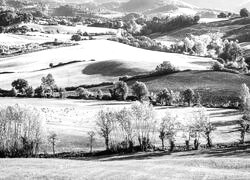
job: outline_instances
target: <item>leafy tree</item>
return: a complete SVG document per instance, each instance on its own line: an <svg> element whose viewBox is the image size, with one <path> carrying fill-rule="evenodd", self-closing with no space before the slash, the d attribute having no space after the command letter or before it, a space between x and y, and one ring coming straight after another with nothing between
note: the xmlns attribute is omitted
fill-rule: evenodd
<svg viewBox="0 0 250 180"><path fill-rule="evenodd" d="M22 79L18 79L12 82L12 87L16 89L18 92L19 93L24 94L25 93L25 89L28 88L28 82L26 80Z"/></svg>
<svg viewBox="0 0 250 180"><path fill-rule="evenodd" d="M25 89L26 95L28 97L33 97L35 93L33 88L31 87L33 86L29 86L29 87Z"/></svg>
<svg viewBox="0 0 250 180"><path fill-rule="evenodd" d="M72 34L71 40L74 41L81 41L81 36L78 34L74 34L73 36Z"/></svg>
<svg viewBox="0 0 250 180"><path fill-rule="evenodd" d="M192 101L193 103L195 93L194 92L192 89L188 89L184 91L183 94L184 102L187 102L189 107L190 106L191 106Z"/></svg>
<svg viewBox="0 0 250 180"><path fill-rule="evenodd" d="M249 11L245 8L244 8L240 10L240 16L243 17L249 17Z"/></svg>
<svg viewBox="0 0 250 180"><path fill-rule="evenodd" d="M173 114L169 112L167 112L164 117L163 117L161 122L159 131L160 133L159 138L161 139L162 143L162 149L164 149L164 140L167 138L169 141L170 147L170 151L173 151L175 144L175 142L174 144L176 134L178 131L180 127L180 123L178 122L177 121L177 117L175 116L173 116Z"/></svg>
<svg viewBox="0 0 250 180"><path fill-rule="evenodd" d="M116 94L117 92L118 97L119 96L124 100L126 100L129 90L127 83L122 81L119 81L115 83L115 89L114 87Z"/></svg>
<svg viewBox="0 0 250 180"><path fill-rule="evenodd" d="M105 141L106 149L107 150L109 150L110 140L110 135L111 133L114 129L113 124L115 120L115 113L107 109L106 111L104 110L99 111L98 116L96 123L98 130L99 135L103 137Z"/></svg>
<svg viewBox="0 0 250 180"><path fill-rule="evenodd" d="M213 63L211 69L211 70L216 71L222 71L224 69L224 65L217 61Z"/></svg>
<svg viewBox="0 0 250 180"><path fill-rule="evenodd" d="M149 94L148 89L145 83L136 81L133 85L132 87L132 91L133 95L135 95L140 101Z"/></svg>

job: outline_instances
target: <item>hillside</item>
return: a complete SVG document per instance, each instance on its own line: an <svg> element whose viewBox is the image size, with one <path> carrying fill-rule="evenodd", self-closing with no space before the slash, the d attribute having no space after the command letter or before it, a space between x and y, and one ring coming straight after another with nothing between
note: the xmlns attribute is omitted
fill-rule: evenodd
<svg viewBox="0 0 250 180"><path fill-rule="evenodd" d="M154 36L156 40L165 41L171 40L172 41L177 41L181 40L185 38L187 34L200 35L206 34L209 33L218 33L218 32L223 34L224 38L233 39L233 40L237 39L241 42L245 42L249 41L249 34L250 22L250 18L233 18L235 19L223 20L215 22L206 23L202 23L189 27L183 28L178 30L163 34L155 34Z"/></svg>
<svg viewBox="0 0 250 180"><path fill-rule="evenodd" d="M104 40L95 40L91 41L83 41L80 45L76 46L53 49L7 58L0 59L0 88L5 88L9 89L12 81L21 77L28 80L32 86L39 86L41 78L51 72L55 78L58 85L63 87L70 86L75 86L83 84L94 84L109 81L117 80L119 76L130 75L134 75L154 70L156 66L166 60L183 70L187 69L200 70L206 69L211 65L212 60L208 58L204 58L181 55L181 54L166 53L154 51L144 50L115 42ZM73 61L80 61L75 63L55 68L49 68L49 64L52 63L56 65L60 63L67 63ZM3 72L11 72L7 74ZM88 61L93 59L95 61Z"/></svg>

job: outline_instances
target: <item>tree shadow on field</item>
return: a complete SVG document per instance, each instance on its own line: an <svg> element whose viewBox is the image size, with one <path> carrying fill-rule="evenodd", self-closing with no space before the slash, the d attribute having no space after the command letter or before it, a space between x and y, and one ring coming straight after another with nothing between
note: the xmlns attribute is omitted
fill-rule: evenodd
<svg viewBox="0 0 250 180"><path fill-rule="evenodd" d="M178 155L179 157L194 156L200 155L206 157L250 157L250 144L249 142L246 144L244 144L236 146L231 147L219 148L209 149L197 151L191 152L193 153L182 154Z"/></svg>
<svg viewBox="0 0 250 180"><path fill-rule="evenodd" d="M221 111L210 113L210 116L213 117L225 117L232 116L241 115L241 112L233 110L229 111L225 111L221 112Z"/></svg>
<svg viewBox="0 0 250 180"><path fill-rule="evenodd" d="M109 158L105 159L102 158L98 160L105 161L114 161L131 160L140 160L151 159L156 157L160 157L168 155L171 155L171 153L167 151L164 151L160 152L153 152L147 153L149 152L141 153L135 153L123 155L111 156Z"/></svg>
<svg viewBox="0 0 250 180"><path fill-rule="evenodd" d="M232 126L239 125L240 121L238 120L233 120L229 121L221 121L213 122L212 124L216 127Z"/></svg>

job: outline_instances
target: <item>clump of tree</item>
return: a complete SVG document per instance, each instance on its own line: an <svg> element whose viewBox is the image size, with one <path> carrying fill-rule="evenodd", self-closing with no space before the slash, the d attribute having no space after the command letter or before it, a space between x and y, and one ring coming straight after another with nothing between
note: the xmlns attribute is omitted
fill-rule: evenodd
<svg viewBox="0 0 250 180"><path fill-rule="evenodd" d="M15 106L1 107L0 108L0 157L30 157L36 155L39 151L40 147L44 140L44 131L42 125L42 120L39 111L31 107L27 107L18 105L13 105Z"/></svg>
<svg viewBox="0 0 250 180"><path fill-rule="evenodd" d="M194 101L195 97L195 93L192 89L188 88L190 89L185 89L187 90L183 91L182 97L183 95L183 102L188 104L188 106L192 106L191 105Z"/></svg>
<svg viewBox="0 0 250 180"><path fill-rule="evenodd" d="M155 71L160 74L168 74L172 73L177 72L180 70L174 66L168 61L164 61L164 62L156 67Z"/></svg>
<svg viewBox="0 0 250 180"><path fill-rule="evenodd" d="M86 89L81 87L79 87L76 91L78 95L79 98L82 99L88 99L94 95Z"/></svg>
<svg viewBox="0 0 250 180"><path fill-rule="evenodd" d="M152 106L146 103L135 102L131 107L127 109L125 108L121 110L115 112L108 109L104 110L101 110L98 114L97 122L96 122L99 135L100 135L105 139L106 150L112 150L122 149L131 152L133 149L134 144L135 146L135 141L137 140L139 147L142 151L146 151L148 148L152 147L151 143L152 137L156 130L156 122L154 118L154 111ZM121 147L115 147L113 143L117 143L116 144Z"/></svg>
<svg viewBox="0 0 250 180"><path fill-rule="evenodd" d="M11 96L14 96L15 97L19 95L29 97L33 97L34 95L34 91L32 87L33 86L29 86L28 81L27 81L24 79L18 79L14 81L13 80L12 85Z"/></svg>
<svg viewBox="0 0 250 180"><path fill-rule="evenodd" d="M71 40L74 41L81 41L82 38L81 37L79 34L74 34L73 36L72 34Z"/></svg>
<svg viewBox="0 0 250 180"><path fill-rule="evenodd" d="M147 87L145 83L136 81L132 86L131 90L132 89L133 96L134 94L139 100L140 101L144 100L142 99L148 96L149 92Z"/></svg>
<svg viewBox="0 0 250 180"><path fill-rule="evenodd" d="M175 99L174 92L171 90L165 89L161 91L157 94L157 102L158 102L162 105L168 106L172 106L173 102Z"/></svg>

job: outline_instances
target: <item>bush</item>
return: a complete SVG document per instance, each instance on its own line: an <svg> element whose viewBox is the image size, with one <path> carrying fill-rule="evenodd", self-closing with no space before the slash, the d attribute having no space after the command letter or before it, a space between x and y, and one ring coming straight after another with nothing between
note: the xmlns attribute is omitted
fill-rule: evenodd
<svg viewBox="0 0 250 180"><path fill-rule="evenodd" d="M213 63L211 67L211 70L216 71L222 71L224 69L224 65L216 61L216 62Z"/></svg>
<svg viewBox="0 0 250 180"><path fill-rule="evenodd" d="M243 17L249 17L249 11L245 8L244 8L240 10L240 16Z"/></svg>
<svg viewBox="0 0 250 180"><path fill-rule="evenodd" d="M39 151L40 146L43 141L43 135L42 122L40 118L39 113L36 109L32 108L24 107L17 105L14 106L2 107L0 109L0 157L30 157L37 154ZM8 129L8 131L5 130Z"/></svg>
<svg viewBox="0 0 250 180"><path fill-rule="evenodd" d="M132 91L133 95L135 95L139 100L140 101L147 96L148 96L149 92L148 93L148 89L145 83L136 81L133 85L132 87Z"/></svg>
<svg viewBox="0 0 250 180"><path fill-rule="evenodd" d="M179 71L179 69L175 67L168 61L164 61L164 62L156 67L155 71L161 74L166 74L167 72L167 74Z"/></svg>
<svg viewBox="0 0 250 180"><path fill-rule="evenodd" d="M74 34L73 36L72 34L71 40L74 41L81 41L81 36L78 34Z"/></svg>
<svg viewBox="0 0 250 180"><path fill-rule="evenodd" d="M40 98L45 97L44 88L41 86L40 86L36 88L35 91L35 96L40 97Z"/></svg>

